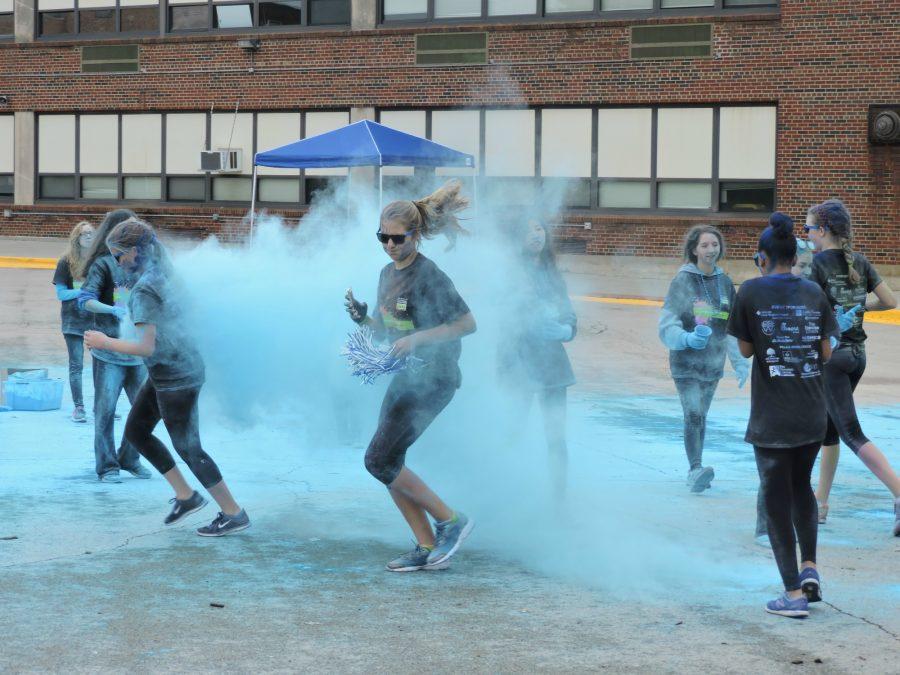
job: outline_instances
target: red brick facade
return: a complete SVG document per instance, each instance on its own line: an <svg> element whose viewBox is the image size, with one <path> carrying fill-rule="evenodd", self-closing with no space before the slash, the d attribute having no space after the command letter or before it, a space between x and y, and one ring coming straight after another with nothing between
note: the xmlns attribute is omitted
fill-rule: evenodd
<svg viewBox="0 0 900 675"><path fill-rule="evenodd" d="M777 207L800 219L809 204L836 196L848 203L857 224L857 247L877 262L900 264L900 146L873 146L867 142L868 105L900 102L900 4L895 0L840 3L827 0L784 0L779 14L650 19L641 22L714 22L713 58L639 61L629 60L629 28L635 21L540 22L511 25L492 23L477 28L490 31L489 65L445 68L414 66L414 35L423 29L395 28L260 35L263 47L252 57L237 47L235 34L119 40L141 43L141 74L114 75L80 74L78 48L84 41L0 45L0 90L13 94L6 109L45 112L156 111L230 109L239 94L243 110L324 109L370 106L378 108L573 104L577 105L758 102L778 104L777 163ZM632 252L647 255L669 255L678 250L678 240L686 227L695 222L722 222L735 253L748 254L765 219L757 217L576 214L571 219L579 225L559 232L565 239L586 239L588 253ZM155 213L178 213L178 218L159 219L160 226L217 233L224 224L239 230L240 211L209 205L187 208L155 205L136 209L152 218ZM1 234L57 235L68 231L71 217L17 215L0 219ZM93 212L95 207L73 203L63 207L14 207L16 212ZM427 32L462 30L447 26L429 26ZM214 212L228 217L218 221L207 219ZM588 231L579 224L592 221Z"/></svg>

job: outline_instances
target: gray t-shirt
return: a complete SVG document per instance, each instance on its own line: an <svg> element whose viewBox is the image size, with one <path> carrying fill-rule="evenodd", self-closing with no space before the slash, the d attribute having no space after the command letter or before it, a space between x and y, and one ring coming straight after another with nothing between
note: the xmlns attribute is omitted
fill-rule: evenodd
<svg viewBox="0 0 900 675"><path fill-rule="evenodd" d="M90 313L79 309L77 303L77 299L61 301L61 326L63 334L82 336L86 330L91 329L93 324ZM54 286L63 285L70 290L80 289L83 283L74 280L69 262L65 256L58 261L52 282Z"/></svg>
<svg viewBox="0 0 900 675"><path fill-rule="evenodd" d="M169 391L199 387L203 384L205 377L204 363L193 341L185 331L177 284L156 269L152 268L144 272L130 293L129 308L135 325L148 324L156 326L156 348L152 355L144 359L150 379L158 391Z"/></svg>

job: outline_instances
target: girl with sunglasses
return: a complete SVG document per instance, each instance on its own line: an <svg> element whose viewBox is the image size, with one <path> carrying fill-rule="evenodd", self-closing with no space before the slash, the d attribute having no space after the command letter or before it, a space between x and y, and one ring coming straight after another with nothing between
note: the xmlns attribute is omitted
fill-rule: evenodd
<svg viewBox="0 0 900 675"><path fill-rule="evenodd" d="M163 476L174 490L173 507L164 521L164 525L173 525L206 505L206 500L188 485L167 448L152 432L161 419L178 454L217 502L221 511L210 524L196 530L200 536L224 536L250 527L248 515L234 500L216 464L203 449L200 442L198 400L204 380L204 363L193 342L184 332L179 287L167 255L151 227L137 218L131 218L116 226L107 238L107 245L121 268L138 278L129 298L129 308L136 327L136 340L119 339L96 331L87 332L84 339L92 347L143 358L150 375L134 400L125 428L125 436Z"/></svg>
<svg viewBox="0 0 900 675"><path fill-rule="evenodd" d="M811 271L811 280L820 285L837 313L842 332L839 345L824 371L828 417L828 429L824 442L817 494L820 522L825 522L828 511L828 501L839 457L839 439L843 441L893 494L895 521L893 525L893 536L900 536L900 479L881 450L863 434L855 408L853 394L866 368L865 343L867 336L863 328L864 312L889 310L898 306L894 294L865 256L852 250L852 218L841 201L833 199L809 208L804 229L817 251Z"/></svg>
<svg viewBox="0 0 900 675"><path fill-rule="evenodd" d="M443 232L453 245L458 234L464 233L454 214L468 206L468 201L459 194L461 185L458 181L450 181L433 194L418 201L398 201L388 204L382 212L377 237L392 262L382 269L377 290L377 309L369 317L367 304L357 300L349 289L346 296L346 308L353 322L371 327L377 335L393 342L393 353L398 356L414 355L425 362L422 368L401 371L393 377L382 403L378 426L366 452L365 465L368 471L385 486L416 538L416 548L387 563L387 570L402 572L443 568L473 528L473 521L451 508L405 465L406 452L451 400L461 383L461 374L457 363L461 353L461 338L476 331L475 319L447 275L417 250L420 242ZM435 529L430 525L429 515L435 520Z"/></svg>
<svg viewBox="0 0 900 675"><path fill-rule="evenodd" d="M92 348L94 391L95 438L94 442L96 471L102 482L120 483L120 469L128 472L137 478L149 479L152 473L140 463L138 451L124 437L118 452L115 447L114 424L117 403L123 388L132 404L146 376L146 370L138 357L101 348ZM115 226L135 215L131 210L118 209L107 213L94 235L91 247L84 260L80 273L85 278L77 302L79 308L93 313L93 328L113 337L120 337L120 321L128 315L120 297L127 294L128 278L118 266L107 246L106 239Z"/></svg>
<svg viewBox="0 0 900 675"><path fill-rule="evenodd" d="M751 411L745 438L754 448L771 545L786 593L766 604L766 611L777 615L799 618L808 616L808 602L821 600L819 575L816 568L817 508L810 480L815 459L826 428L825 397L821 366L832 356L829 338L838 334L838 327L825 294L817 285L790 273L797 253L791 218L775 213L759 239L756 261L763 276L742 283L728 322L728 333L737 339L742 356L753 358L751 389ZM799 539L802 569L798 571L796 544Z"/></svg>
<svg viewBox="0 0 900 675"><path fill-rule="evenodd" d="M689 466L687 484L692 493L700 493L707 489L715 475L713 467L701 465L706 427L706 417L719 381L724 376L724 363L727 352L741 387L749 374L749 364L738 352L736 340L727 336L725 328L735 294L733 282L717 264L724 255L725 243L721 232L712 225L695 225L686 234L683 250L684 263L670 285L659 320L658 330L661 341L669 350L670 368L683 409L684 421L684 444Z"/></svg>

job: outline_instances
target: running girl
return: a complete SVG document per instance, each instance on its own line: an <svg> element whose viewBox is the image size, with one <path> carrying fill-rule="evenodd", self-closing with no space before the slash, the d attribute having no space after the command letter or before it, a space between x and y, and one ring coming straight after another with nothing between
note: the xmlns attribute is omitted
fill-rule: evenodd
<svg viewBox="0 0 900 675"><path fill-rule="evenodd" d="M188 485L167 448L152 433L158 422L162 420L179 455L222 509L210 525L197 529L200 536L224 536L250 527L248 515L234 500L214 461L203 449L200 444L198 399L204 380L204 364L192 341L183 331L179 289L166 253L148 224L136 218L131 218L116 226L107 238L107 244L118 265L138 278L129 298L129 308L137 330L137 341L127 341L89 330L84 336L90 347L142 357L150 375L136 396L126 423L125 436L169 483L175 492L174 505L163 524L172 525L206 505L206 500Z"/></svg>
<svg viewBox="0 0 900 675"><path fill-rule="evenodd" d="M536 394L542 412L552 480L557 496L564 495L567 478L567 455L566 432L567 388L576 382L564 345L575 337L577 321L564 281L556 266L556 259L545 228L537 219L515 223L511 230L513 244L522 261L521 277L514 280L523 287L513 292L513 297L521 300L515 308L515 320L511 324L511 334L504 338L499 356L500 375L517 399L517 411L528 411Z"/></svg>
<svg viewBox="0 0 900 675"><path fill-rule="evenodd" d="M726 350L741 387L749 374L749 364L740 356L736 341L726 335L725 329L735 294L733 282L717 264L726 251L722 233L712 225L696 225L689 230L685 238L683 251L684 263L670 285L659 320L659 337L670 351L669 358L670 368L682 405L684 417L684 444L689 464L687 483L692 493L700 493L707 489L715 475L713 467L701 465L706 429L706 417L719 381L723 377Z"/></svg>
<svg viewBox="0 0 900 675"><path fill-rule="evenodd" d="M900 536L900 479L880 449L864 435L856 413L853 394L866 368L865 343L867 336L863 328L864 312L889 310L898 306L894 294L865 256L852 250L852 224L849 212L839 200L828 200L809 209L804 229L813 245L819 252L814 259L810 278L824 290L830 304L837 312L842 331L839 345L824 371L828 420L828 430L824 441L817 494L820 511L820 522L825 522L828 511L828 501L839 457L839 439L843 441L891 492L894 499L894 536ZM875 297L867 300L868 293L873 293Z"/></svg>
<svg viewBox="0 0 900 675"><path fill-rule="evenodd" d="M821 600L820 581L816 565L817 523L816 503L809 478L826 428L822 366L831 356L829 337L837 334L838 328L825 295L814 283L790 274L797 252L791 219L774 217L761 235L755 259L763 276L745 282L738 292L728 325L728 333L738 339L742 356L753 357L750 417L745 439L754 446L771 545L786 593L766 604L766 612L800 618L808 616L808 602ZM798 571L795 532L800 546L802 569Z"/></svg>
<svg viewBox="0 0 900 675"><path fill-rule="evenodd" d="M367 304L356 300L349 289L346 296L346 308L353 321L370 326L377 334L392 341L395 355L403 356L412 354L426 362L422 369L399 371L391 381L382 404L378 426L365 454L365 466L372 475L386 485L392 498L416 537L417 547L386 564L390 571L403 572L444 567L474 526L464 514L448 507L418 476L405 466L405 453L451 400L462 381L457 362L461 353L461 338L477 330L474 318L448 276L417 250L421 240L443 233L453 242L462 230L454 214L468 206L468 201L459 195L461 183L450 181L433 194L418 201L394 201L382 210L377 238L392 261L381 270L377 295L378 309L370 318ZM427 515L436 520L434 531Z"/></svg>
<svg viewBox="0 0 900 675"><path fill-rule="evenodd" d="M68 363L69 381L74 407L71 419L75 422L84 424L87 420L84 406L82 380L84 356L83 333L91 326L91 317L77 307L77 300L83 280L81 269L92 241L94 232L93 226L88 221L80 221L70 233L68 251L59 259L52 281L56 289L56 294L61 303L61 326L68 353Z"/></svg>
<svg viewBox="0 0 900 675"><path fill-rule="evenodd" d="M147 479L151 477L150 471L141 464L137 450L124 439L117 453L115 446L114 425L117 403L123 388L132 403L147 374L140 358L97 348L92 350L95 395L94 404L95 426L95 466L99 479L104 482L120 483L120 468L138 478ZM105 239L115 226L134 215L129 209L119 209L107 213L98 229L80 272L85 279L78 297L78 308L94 313L93 328L113 337L120 336L120 322L127 314L125 307L116 303L116 295L124 292L128 282L110 254Z"/></svg>

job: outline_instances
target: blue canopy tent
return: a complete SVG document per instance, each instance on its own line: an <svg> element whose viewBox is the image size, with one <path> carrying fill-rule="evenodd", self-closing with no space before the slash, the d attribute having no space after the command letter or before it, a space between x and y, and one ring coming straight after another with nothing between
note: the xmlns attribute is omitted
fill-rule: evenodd
<svg viewBox="0 0 900 675"><path fill-rule="evenodd" d="M365 166L475 167L473 156L434 142L367 120L363 120L339 129L295 142L270 150L256 153L254 160L250 225L252 234L255 212L258 166L281 168L321 168ZM379 202L383 193L383 180L379 170Z"/></svg>

